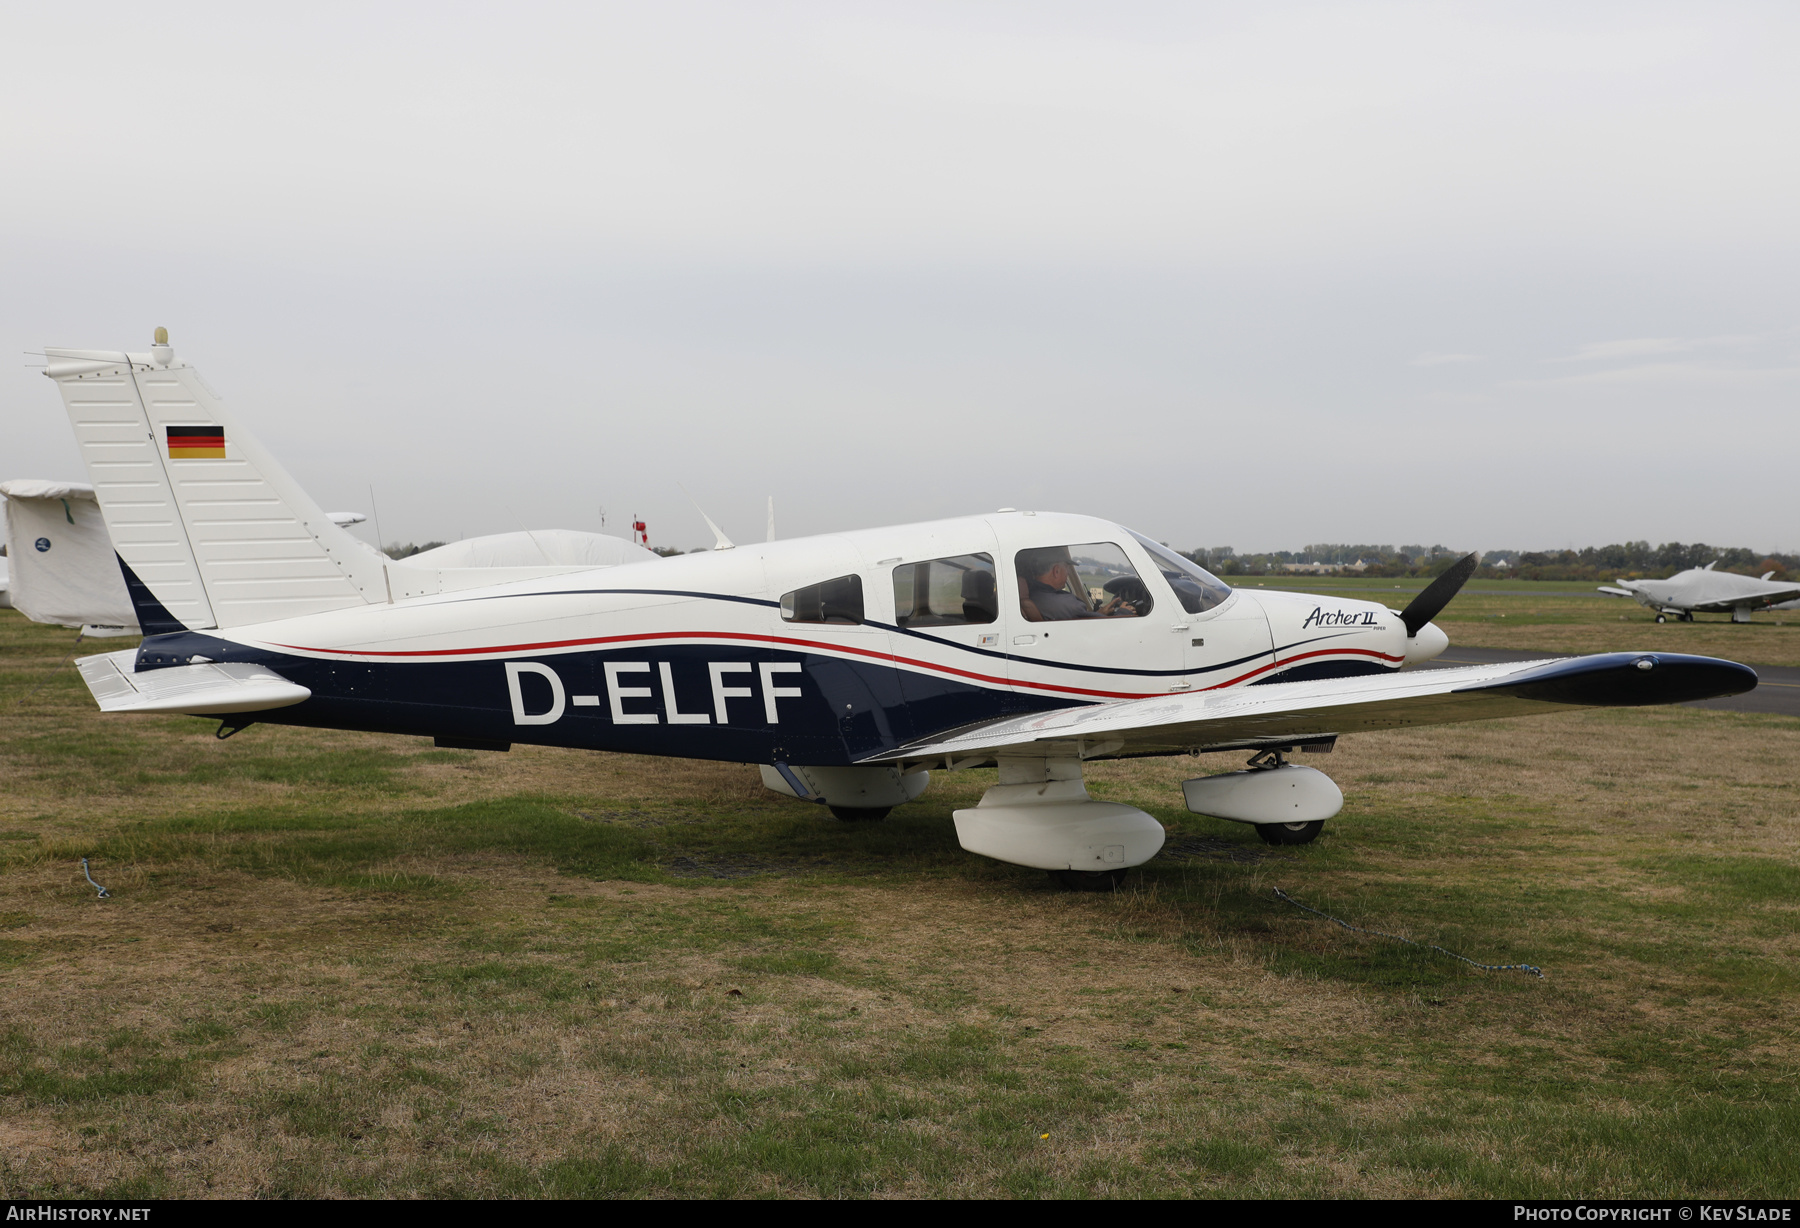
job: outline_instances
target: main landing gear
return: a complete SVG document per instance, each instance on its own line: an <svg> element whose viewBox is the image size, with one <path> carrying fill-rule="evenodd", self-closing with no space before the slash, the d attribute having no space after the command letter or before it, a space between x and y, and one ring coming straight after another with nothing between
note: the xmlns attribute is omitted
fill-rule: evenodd
<svg viewBox="0 0 1800 1228"><path fill-rule="evenodd" d="M843 821L873 821L885 819L891 811L892 807L881 807L863 808L833 805L829 805L830 814Z"/></svg>
<svg viewBox="0 0 1800 1228"><path fill-rule="evenodd" d="M1691 611L1679 612L1673 614L1674 619L1679 622L1694 622L1694 616ZM1665 613L1658 613L1655 618L1655 622L1661 624L1669 621L1669 615Z"/></svg>
<svg viewBox="0 0 1800 1228"><path fill-rule="evenodd" d="M1107 892L1115 890L1124 883L1127 871L1120 869L1094 871L1066 869L1049 871L1050 877L1065 889L1077 891L1098 892Z"/></svg>
<svg viewBox="0 0 1800 1228"><path fill-rule="evenodd" d="M966 851L1013 864L1047 871L1053 881L1067 890L1107 892L1118 888L1131 868L1150 860L1164 844L1166 830L1153 817L1130 805L1093 799L1086 791L1078 746L1057 747L1062 757L998 757L998 782L984 793L978 805L954 811L958 841Z"/></svg>

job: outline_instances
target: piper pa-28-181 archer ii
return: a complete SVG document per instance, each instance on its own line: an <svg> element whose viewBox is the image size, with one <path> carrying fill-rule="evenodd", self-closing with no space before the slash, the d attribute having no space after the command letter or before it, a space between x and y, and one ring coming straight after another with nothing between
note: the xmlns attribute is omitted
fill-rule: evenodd
<svg viewBox="0 0 1800 1228"><path fill-rule="evenodd" d="M1597 591L1610 596L1628 597L1657 612L1656 621L1662 623L1670 615L1691 623L1694 613L1730 613L1733 622L1748 623L1753 610L1800 608L1800 583L1772 581L1773 570L1758 578L1714 570L1715 563L1704 567L1685 570L1663 580L1616 580L1618 587L1600 586Z"/></svg>
<svg viewBox="0 0 1800 1228"><path fill-rule="evenodd" d="M826 805L839 819L876 818L920 795L932 770L998 766L998 783L953 819L961 846L976 854L1050 871L1070 887L1104 889L1160 851L1165 829L1141 809L1089 797L1082 764L1097 759L1248 750L1248 769L1187 781L1184 800L1194 812L1251 824L1270 843L1306 843L1343 804L1328 775L1287 759L1355 732L1600 706L1674 703L1750 690L1757 678L1747 666L1703 657L1633 653L1401 673L1400 666L1439 655L1449 640L1431 621L1473 572L1470 555L1400 611L1345 598L1236 590L1153 539L1092 516L1018 510L765 543L596 569L411 568L373 553L327 517L160 335L149 353L48 349L47 375L59 386L146 639L138 649L82 658L79 669L102 710L220 716L221 737L256 722L428 735L444 746L504 750L514 742L756 764L769 788Z"/></svg>

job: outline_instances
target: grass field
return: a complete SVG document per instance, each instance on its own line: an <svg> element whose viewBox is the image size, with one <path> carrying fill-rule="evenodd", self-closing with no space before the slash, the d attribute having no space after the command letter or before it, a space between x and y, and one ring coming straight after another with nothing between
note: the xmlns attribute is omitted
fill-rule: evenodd
<svg viewBox="0 0 1800 1228"><path fill-rule="evenodd" d="M1456 646L1572 653L1649 650L1707 655L1754 664L1800 667L1800 610L1760 612L1747 624L1732 624L1728 615L1698 615L1695 622L1655 624L1654 613L1630 600L1597 595L1593 583L1473 580L1436 620ZM1232 578L1241 587L1339 594L1400 609L1429 582L1422 580L1393 580L1306 576L1289 580Z"/></svg>
<svg viewBox="0 0 1800 1228"><path fill-rule="evenodd" d="M424 740L257 727L221 743L199 719L99 717L65 658L73 636L0 612L0 1189L8 1196L698 1196L1791 1196L1800 1188L1799 827L1794 799L1800 720L1690 709L1608 711L1352 738L1321 759L1349 800L1316 845L1269 850L1247 829L1181 811L1180 779L1238 765L1235 755L1093 766L1093 792L1141 805L1170 826L1170 847L1115 895L1062 894L1043 875L976 859L957 849L948 813L977 799L993 773L939 774L926 796L881 824L843 824L761 789L747 767L522 748L505 755L437 751ZM1344 931L1274 899L1275 886L1330 913L1497 963L1539 964L1546 977L1478 971L1439 955ZM114 897L99 901L80 875L83 855Z"/></svg>

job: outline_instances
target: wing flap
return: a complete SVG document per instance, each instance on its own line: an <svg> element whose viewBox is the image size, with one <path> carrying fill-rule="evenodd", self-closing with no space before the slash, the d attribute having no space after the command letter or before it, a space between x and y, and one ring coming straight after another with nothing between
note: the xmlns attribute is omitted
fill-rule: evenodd
<svg viewBox="0 0 1800 1228"><path fill-rule="evenodd" d="M887 761L1027 755L1070 755L1084 758L1168 754L1313 741L1356 732L1504 717L1548 710L1552 706L1629 706L1676 703L1747 691L1757 685L1754 670L1732 662L1694 656L1618 653L1567 659L1443 669L1263 686L1125 701L1000 720L873 758Z"/></svg>
<svg viewBox="0 0 1800 1228"><path fill-rule="evenodd" d="M89 690L103 712L162 713L213 715L261 711L299 704L312 696L310 690L289 681L263 666L233 663L208 663L135 671L136 649L80 658L76 663Z"/></svg>

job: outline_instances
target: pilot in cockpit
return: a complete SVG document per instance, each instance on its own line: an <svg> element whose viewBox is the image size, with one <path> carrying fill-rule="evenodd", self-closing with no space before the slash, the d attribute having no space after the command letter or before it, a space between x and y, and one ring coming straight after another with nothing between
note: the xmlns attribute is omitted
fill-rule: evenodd
<svg viewBox="0 0 1800 1228"><path fill-rule="evenodd" d="M1080 581L1067 547L1050 547L1023 551L1016 556L1015 568L1019 578L1022 614L1029 621L1056 621L1110 617L1134 617L1138 612L1117 596L1101 608L1095 609L1088 599L1073 590Z"/></svg>

